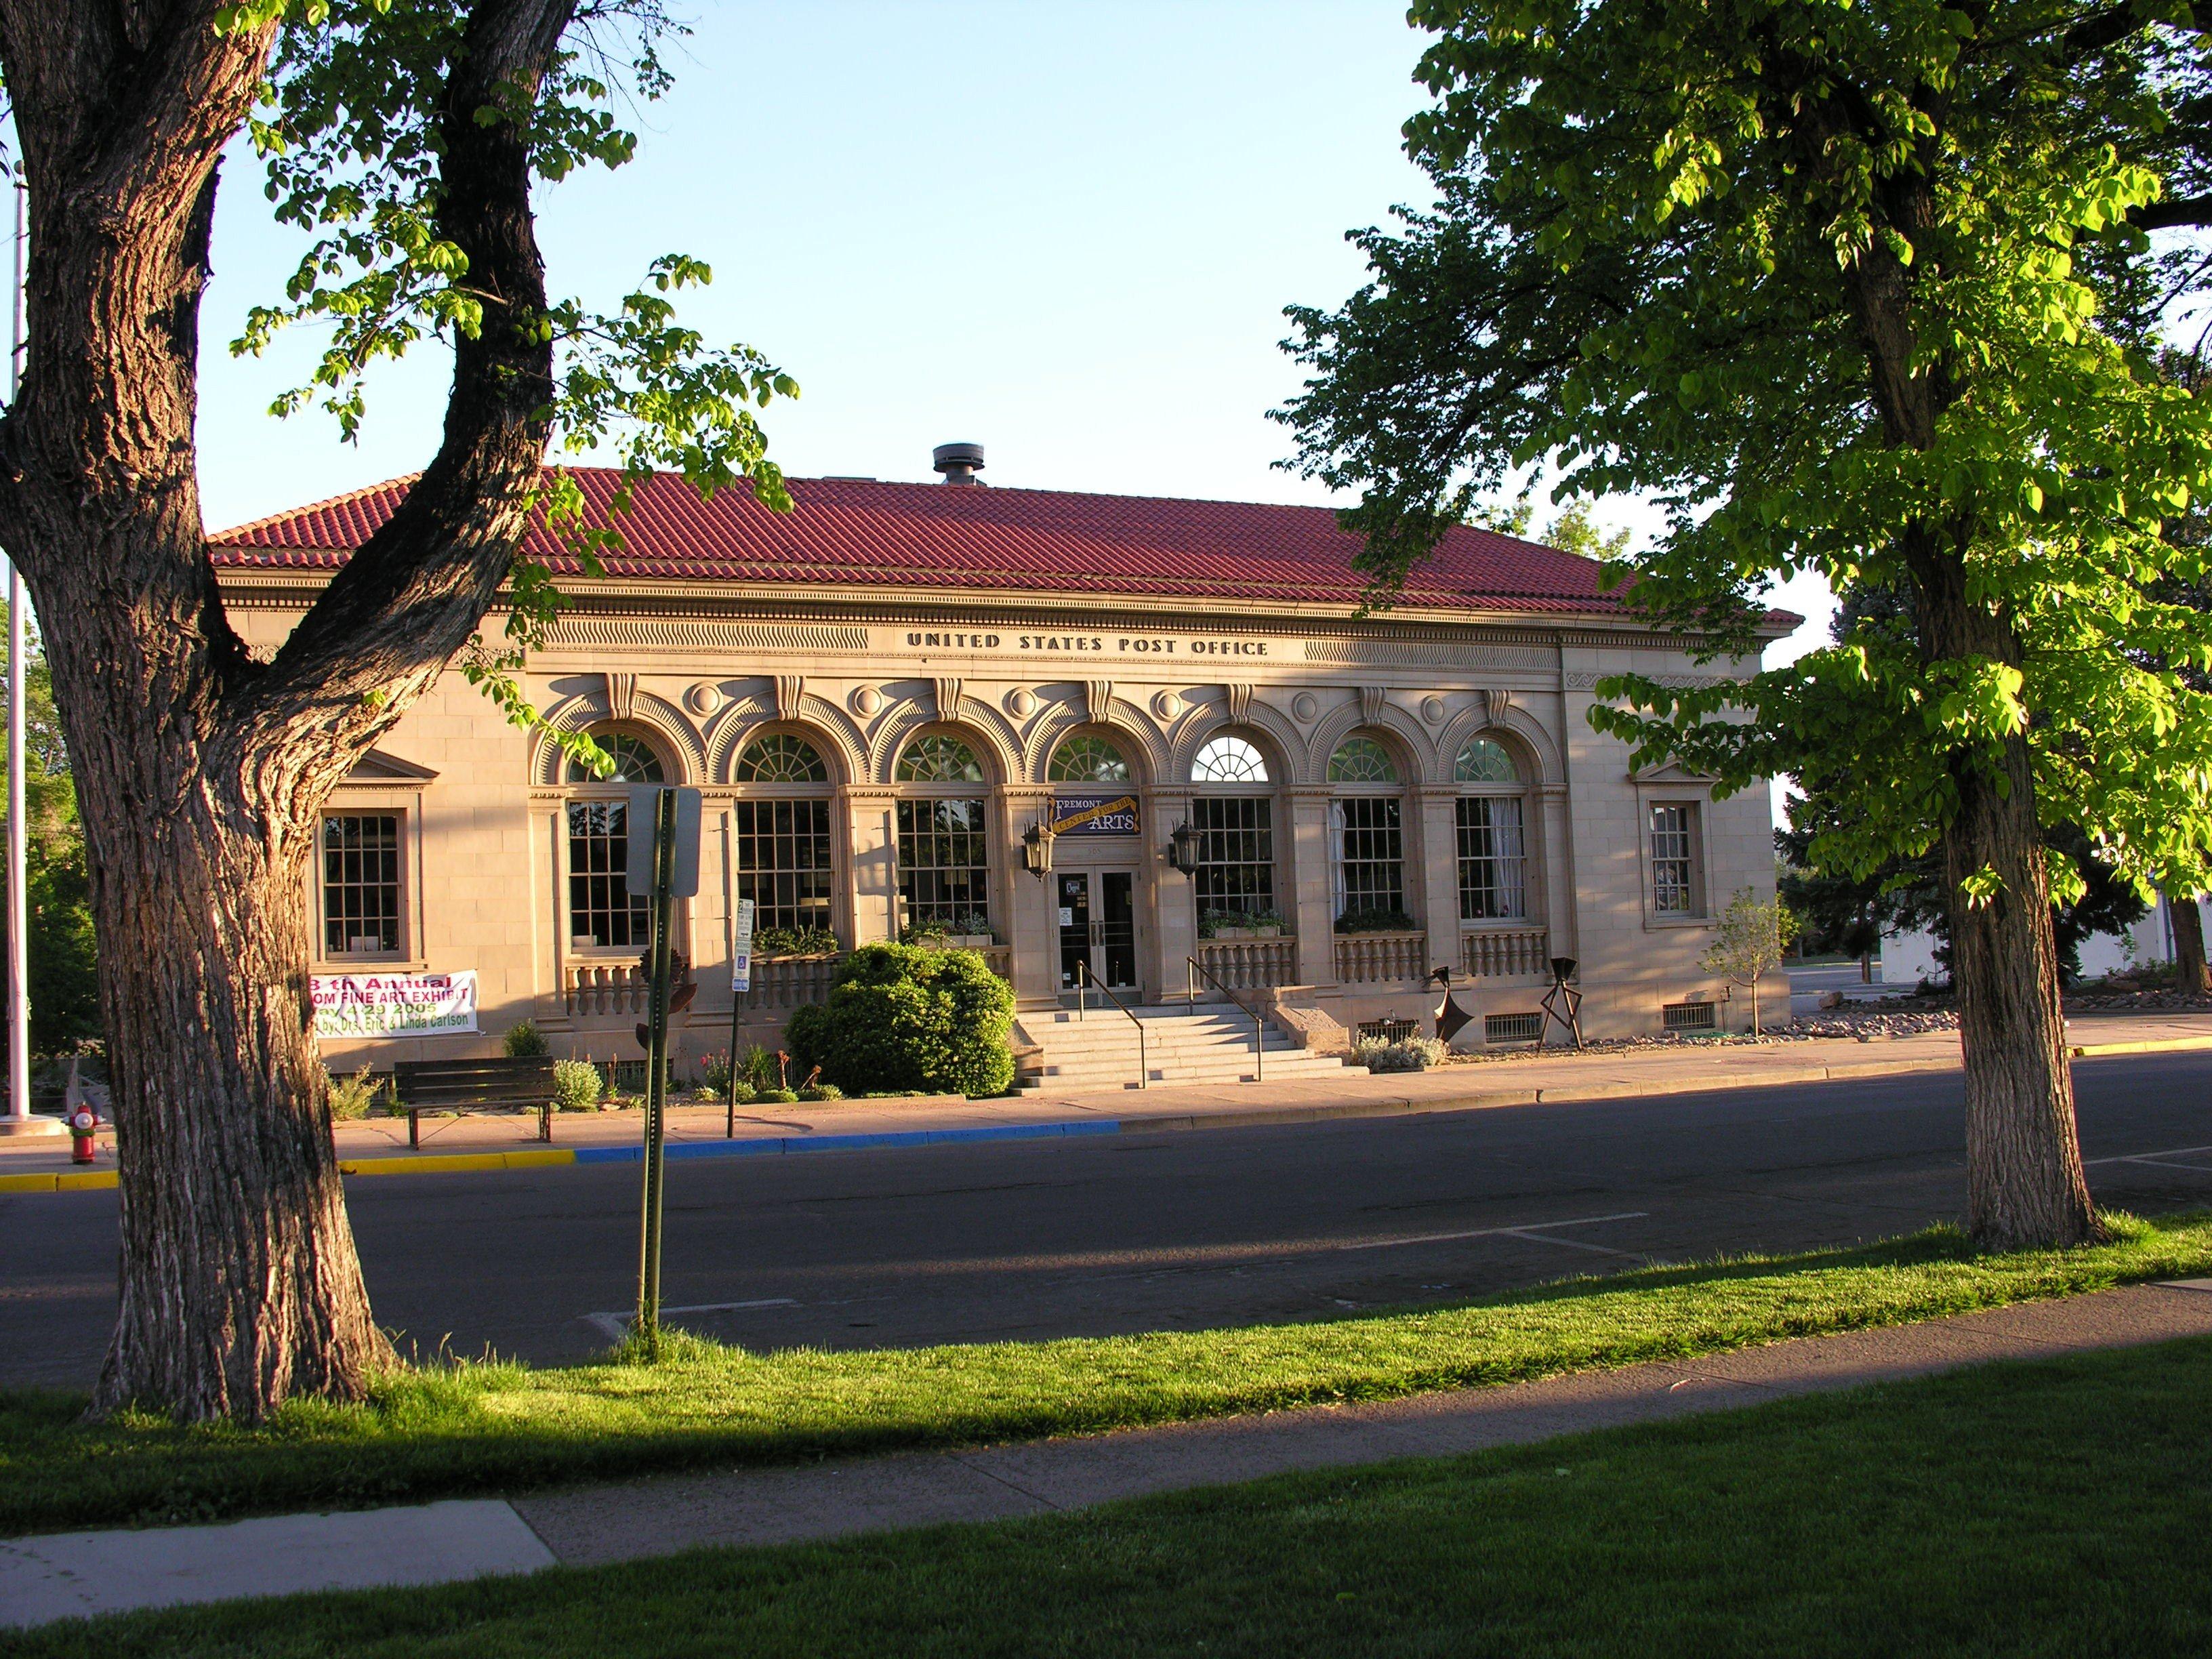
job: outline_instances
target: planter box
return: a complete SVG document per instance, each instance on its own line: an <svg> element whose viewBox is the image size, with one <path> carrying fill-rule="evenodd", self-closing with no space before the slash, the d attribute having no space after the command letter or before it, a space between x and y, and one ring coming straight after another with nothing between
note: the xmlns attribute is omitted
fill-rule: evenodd
<svg viewBox="0 0 2212 1659"><path fill-rule="evenodd" d="M1255 927L1253 931L1255 936L1261 939L1273 939L1282 936L1282 928L1278 925L1264 925Z"/></svg>
<svg viewBox="0 0 2212 1659"><path fill-rule="evenodd" d="M949 946L958 948L975 949L986 949L995 944L995 936L991 934L955 934L948 936L946 942Z"/></svg>
<svg viewBox="0 0 2212 1659"><path fill-rule="evenodd" d="M1247 939L1255 937L1255 930L1249 927L1222 927L1217 928L1213 937L1218 939Z"/></svg>

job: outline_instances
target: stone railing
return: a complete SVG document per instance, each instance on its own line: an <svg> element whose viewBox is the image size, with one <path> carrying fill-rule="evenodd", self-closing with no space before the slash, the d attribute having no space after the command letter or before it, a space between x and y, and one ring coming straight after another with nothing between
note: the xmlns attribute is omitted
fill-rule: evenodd
<svg viewBox="0 0 2212 1659"><path fill-rule="evenodd" d="M1547 933L1544 928L1485 928L1466 931L1462 935L1464 970L1476 979L1510 977L1548 979L1550 974Z"/></svg>
<svg viewBox="0 0 2212 1659"><path fill-rule="evenodd" d="M572 1017L612 1016L642 1016L647 1011L647 978L635 959L626 960L570 961L566 966L563 1000L564 1011Z"/></svg>
<svg viewBox="0 0 2212 1659"><path fill-rule="evenodd" d="M1296 938L1277 936L1273 938L1211 939L1198 941L1194 956L1223 985L1233 990L1256 989L1297 983ZM1198 990L1201 999L1214 993L1202 981Z"/></svg>
<svg viewBox="0 0 2212 1659"><path fill-rule="evenodd" d="M827 1000L832 973L842 956L838 952L799 955L755 957L750 963L750 981L744 1005L748 1009L789 1009Z"/></svg>
<svg viewBox="0 0 2212 1659"><path fill-rule="evenodd" d="M1347 984L1417 981L1426 978L1433 968L1427 959L1425 933L1422 932L1344 933L1335 938L1338 981Z"/></svg>

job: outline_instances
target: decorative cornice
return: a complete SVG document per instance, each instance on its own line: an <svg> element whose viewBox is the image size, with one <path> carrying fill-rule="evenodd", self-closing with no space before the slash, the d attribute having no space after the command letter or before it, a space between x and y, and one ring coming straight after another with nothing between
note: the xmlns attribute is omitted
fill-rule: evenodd
<svg viewBox="0 0 2212 1659"><path fill-rule="evenodd" d="M1377 685L1361 685L1358 693L1362 724L1373 725L1380 720L1388 696L1387 688Z"/></svg>
<svg viewBox="0 0 2212 1659"><path fill-rule="evenodd" d="M1224 688L1227 717L1231 723L1240 725L1247 723L1255 688L1249 684L1226 684Z"/></svg>
<svg viewBox="0 0 2212 1659"><path fill-rule="evenodd" d="M637 677L635 672L620 672L610 671L605 674L606 702L611 719L626 722L633 717Z"/></svg>
<svg viewBox="0 0 2212 1659"><path fill-rule="evenodd" d="M804 677L796 673L774 676L775 715L780 720L793 720L799 718L805 684Z"/></svg>

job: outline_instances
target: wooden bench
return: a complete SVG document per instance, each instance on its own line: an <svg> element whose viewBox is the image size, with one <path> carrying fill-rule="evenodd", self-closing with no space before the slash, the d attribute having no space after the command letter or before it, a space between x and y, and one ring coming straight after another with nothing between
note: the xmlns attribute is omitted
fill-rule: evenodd
<svg viewBox="0 0 2212 1659"><path fill-rule="evenodd" d="M395 1084L399 1103L408 1116L410 1148L420 1148L419 1118L423 1111L460 1115L536 1111L539 1119L538 1139L550 1142L555 1090L554 1063L550 1058L501 1058L401 1062L395 1066Z"/></svg>

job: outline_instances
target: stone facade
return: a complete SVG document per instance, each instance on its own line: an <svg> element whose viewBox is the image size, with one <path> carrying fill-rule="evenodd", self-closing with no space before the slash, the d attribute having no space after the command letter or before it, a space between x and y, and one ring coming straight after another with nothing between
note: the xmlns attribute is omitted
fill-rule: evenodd
<svg viewBox="0 0 2212 1659"><path fill-rule="evenodd" d="M1749 1003L1698 966L1715 915L1739 888L1771 896L1775 867L1765 789L1715 800L1708 781L1671 769L1633 776L1626 747L1588 724L1598 678L1621 669L1701 678L1725 672L1620 617L1402 611L1358 621L1348 606L1005 592L708 585L659 579L569 582L579 600L528 665L528 690L554 726L633 738L629 763L705 792L701 893L679 906L679 940L703 984L679 1034L685 1064L729 1042L731 916L748 884L776 916L825 922L842 945L894 937L919 920L990 930L989 958L1028 1008L1054 1004L1081 964L1141 1003L1271 988L1347 1026L1431 1013L1431 969L1449 964L1464 1005L1487 1017L1532 1014L1558 956L1577 958L1591 1036L1652 1032L1666 1019L1747 1028ZM562 1054L634 1059L638 952L584 866L605 850L577 832L619 788L569 778L557 745L511 727L456 674L418 703L331 802L332 848L350 835L397 842L362 864L319 855L309 877L322 973L476 970L481 1034L326 1045L332 1066L492 1050L508 1024L533 1018ZM328 573L237 566L222 571L229 611L252 647L273 651ZM773 1042L790 1008L821 994L824 957L765 954L738 1014L738 1041ZM1172 832L1193 823L1213 860L1195 875L1175 867ZM1024 836L1057 820L1049 875L1024 868ZM1338 915L1375 897L1369 924L1395 907L1403 924L1340 933ZM917 738L951 769L939 781L912 775ZM1201 922L1201 890L1239 899L1228 921ZM337 912L365 904L395 915L353 922ZM394 876L380 894L340 889Z"/></svg>

